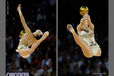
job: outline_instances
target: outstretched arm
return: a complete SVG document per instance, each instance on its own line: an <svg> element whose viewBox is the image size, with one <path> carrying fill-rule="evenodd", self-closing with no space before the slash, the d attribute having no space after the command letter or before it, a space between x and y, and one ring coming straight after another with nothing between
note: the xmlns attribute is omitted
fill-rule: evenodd
<svg viewBox="0 0 114 76"><path fill-rule="evenodd" d="M25 32L30 32L31 31L27 25L24 18L22 13L21 10L21 4L19 4L17 8L17 10L19 13L20 19L23 26L25 30Z"/></svg>
<svg viewBox="0 0 114 76"><path fill-rule="evenodd" d="M94 31L94 27L93 23L92 23L89 15L87 16L89 28L93 31Z"/></svg>
<svg viewBox="0 0 114 76"><path fill-rule="evenodd" d="M84 17L80 20L80 24L78 24L76 28L78 33L79 35L80 33L80 31L84 25L85 21Z"/></svg>

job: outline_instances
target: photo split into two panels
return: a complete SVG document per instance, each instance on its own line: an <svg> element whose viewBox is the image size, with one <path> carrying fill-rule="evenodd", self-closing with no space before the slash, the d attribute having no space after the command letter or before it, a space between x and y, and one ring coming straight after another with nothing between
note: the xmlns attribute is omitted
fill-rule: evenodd
<svg viewBox="0 0 114 76"><path fill-rule="evenodd" d="M35 1L35 0L30 1L24 0L25 1L19 0L21 1L12 0L14 1L8 0L6 0L6 74L7 76L15 73L18 75L24 75L24 74L28 76L85 76L87 75L92 76L96 75L101 76L106 75L104 76L108 76L108 22L108 0L104 0L103 2L93 0L93 1L88 0L82 1L84 0L65 0L67 1L61 0L39 0ZM58 15L58 19L57 21L57 17Z"/></svg>

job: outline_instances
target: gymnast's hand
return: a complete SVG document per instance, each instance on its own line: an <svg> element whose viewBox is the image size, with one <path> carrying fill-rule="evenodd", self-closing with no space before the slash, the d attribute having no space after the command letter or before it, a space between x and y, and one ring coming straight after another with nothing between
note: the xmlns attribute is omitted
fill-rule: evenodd
<svg viewBox="0 0 114 76"><path fill-rule="evenodd" d="M85 17L84 17L80 20L80 24L83 25L85 22Z"/></svg>
<svg viewBox="0 0 114 76"><path fill-rule="evenodd" d="M91 20L89 15L87 14L86 13L86 18L89 24L91 23Z"/></svg>
<svg viewBox="0 0 114 76"><path fill-rule="evenodd" d="M19 4L17 8L18 13L20 10L21 12L21 4Z"/></svg>
<svg viewBox="0 0 114 76"><path fill-rule="evenodd" d="M89 16L90 15L86 14L83 16L84 20L88 20Z"/></svg>

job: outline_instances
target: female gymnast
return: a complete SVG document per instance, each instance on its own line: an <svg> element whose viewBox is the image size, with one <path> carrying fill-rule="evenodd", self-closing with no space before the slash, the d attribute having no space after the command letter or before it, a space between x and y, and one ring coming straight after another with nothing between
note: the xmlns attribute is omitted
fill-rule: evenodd
<svg viewBox="0 0 114 76"><path fill-rule="evenodd" d="M67 28L72 34L76 43L80 46L85 57L90 58L94 56L101 56L101 50L99 46L95 40L94 35L94 26L91 21L90 16L88 14L88 7L84 6L83 5L80 9L80 13L83 17L80 22L80 23L77 27L78 36L77 34L76 34L74 29L73 28L71 24L69 24L68 23Z"/></svg>
<svg viewBox="0 0 114 76"><path fill-rule="evenodd" d="M21 4L19 4L17 8L17 10L19 13L20 19L24 28L25 32L25 34L23 30L22 32L21 30L20 35L19 37L22 39L20 39L18 47L16 51L24 58L28 58L30 55L31 54L32 54L39 45L40 43L46 39L49 34L49 32L48 31L43 34L40 30L36 30L33 34L27 25L24 18L22 13L21 10ZM38 36L42 36L41 35L43 36L38 40L34 37Z"/></svg>

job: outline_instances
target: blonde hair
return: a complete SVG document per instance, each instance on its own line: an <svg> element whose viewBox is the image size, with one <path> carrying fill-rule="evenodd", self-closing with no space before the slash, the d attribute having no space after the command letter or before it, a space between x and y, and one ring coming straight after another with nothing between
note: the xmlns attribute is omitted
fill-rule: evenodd
<svg viewBox="0 0 114 76"><path fill-rule="evenodd" d="M21 31L19 36L21 37L25 34L25 30L23 30Z"/></svg>

